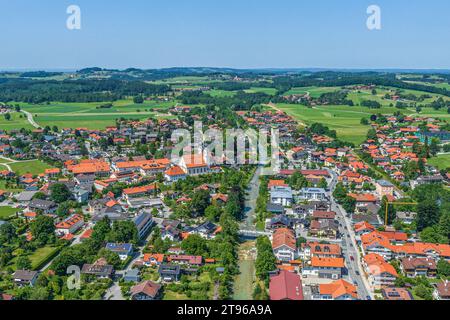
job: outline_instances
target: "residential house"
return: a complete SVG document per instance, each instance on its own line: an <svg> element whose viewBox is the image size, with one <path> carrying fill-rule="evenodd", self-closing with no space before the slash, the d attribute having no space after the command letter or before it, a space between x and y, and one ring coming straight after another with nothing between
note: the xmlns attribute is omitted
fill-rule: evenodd
<svg viewBox="0 0 450 320"><path fill-rule="evenodd" d="M139 269L132 269L125 271L123 278L125 282L134 282L136 283L140 281L141 280L140 273Z"/></svg>
<svg viewBox="0 0 450 320"><path fill-rule="evenodd" d="M300 191L300 197L301 199L312 200L316 200L321 201L327 199L326 193L325 189L321 188L302 188Z"/></svg>
<svg viewBox="0 0 450 320"><path fill-rule="evenodd" d="M177 166L172 166L172 167L165 171L164 176L166 181L170 183L179 181L180 180L184 180L186 177L186 173L181 167Z"/></svg>
<svg viewBox="0 0 450 320"><path fill-rule="evenodd" d="M114 274L114 268L112 265L108 265L105 259L99 259L93 264L84 264L81 271L82 274L91 275L95 276L98 278L111 278Z"/></svg>
<svg viewBox="0 0 450 320"><path fill-rule="evenodd" d="M369 254L364 257L364 266L367 273L369 282L374 289L379 289L385 287L394 285L396 279L398 275L394 267L390 264L385 261L384 258L377 254Z"/></svg>
<svg viewBox="0 0 450 320"><path fill-rule="evenodd" d="M273 251L276 257L279 261L286 262L290 261L295 260L297 252L296 240L294 232L290 229L286 228L277 228L273 234L272 241L272 245Z"/></svg>
<svg viewBox="0 0 450 320"><path fill-rule="evenodd" d="M394 192L394 185L391 183L385 180L377 180L375 184L377 194L380 199L384 196L393 196Z"/></svg>
<svg viewBox="0 0 450 320"><path fill-rule="evenodd" d="M35 271L25 270L17 270L13 273L12 278L14 282L14 283L20 287L27 286L34 286L38 277L39 273L39 272Z"/></svg>
<svg viewBox="0 0 450 320"><path fill-rule="evenodd" d="M391 288L384 288L381 290L383 298L386 300L409 301L414 299L412 295L407 289L394 287L395 288L389 287Z"/></svg>
<svg viewBox="0 0 450 320"><path fill-rule="evenodd" d="M269 292L270 300L289 300L293 301L304 300L303 292L302 283L300 276L294 273L285 270L281 270L278 274L270 277Z"/></svg>
<svg viewBox="0 0 450 320"><path fill-rule="evenodd" d="M120 260L124 261L128 259L127 258L131 256L133 252L133 245L130 243L108 243L107 242L106 247L107 250L115 253L119 256Z"/></svg>
<svg viewBox="0 0 450 320"><path fill-rule="evenodd" d="M274 204L279 204L285 207L289 207L292 205L293 201L292 189L290 187L280 186L275 186L270 189L270 202Z"/></svg>
<svg viewBox="0 0 450 320"><path fill-rule="evenodd" d="M33 199L28 205L28 206L29 211L38 211L42 212L46 214L51 214L55 213L57 208L57 204L55 202L51 201L44 200L38 199Z"/></svg>
<svg viewBox="0 0 450 320"><path fill-rule="evenodd" d="M163 254L144 254L143 261L144 265L149 266L161 265L164 261L165 255Z"/></svg>
<svg viewBox="0 0 450 320"><path fill-rule="evenodd" d="M311 260L310 266L304 268L303 271L304 274L318 276L319 278L334 279L341 279L343 271L345 267L343 258L326 258L312 257Z"/></svg>
<svg viewBox="0 0 450 320"><path fill-rule="evenodd" d="M434 259L430 258L414 258L408 257L410 258L405 258L401 259L401 269L407 277L412 278L422 276L432 278L436 277L437 269L436 263Z"/></svg>
<svg viewBox="0 0 450 320"><path fill-rule="evenodd" d="M84 223L84 220L82 216L77 214L73 214L61 222L56 225L56 232L58 235L62 235L75 234L79 229L83 227Z"/></svg>
<svg viewBox="0 0 450 320"><path fill-rule="evenodd" d="M357 300L358 296L356 287L350 283L342 279L340 279L328 284L320 284L313 294L313 298L319 300Z"/></svg>
<svg viewBox="0 0 450 320"><path fill-rule="evenodd" d="M160 294L161 284L159 284L148 280L131 287L130 292L131 296L131 300L156 300L159 298Z"/></svg>
<svg viewBox="0 0 450 320"><path fill-rule="evenodd" d="M179 281L180 275L181 277L181 269L179 265L161 264L158 271L161 277L161 278L164 282L168 282Z"/></svg>
<svg viewBox="0 0 450 320"><path fill-rule="evenodd" d="M436 284L436 288L434 291L433 295L436 300L450 300L450 283L447 279Z"/></svg>
<svg viewBox="0 0 450 320"><path fill-rule="evenodd" d="M138 236L142 239L145 235L147 235L154 223L152 215L148 213L143 212L133 219L133 221L136 226L138 232Z"/></svg>
<svg viewBox="0 0 450 320"><path fill-rule="evenodd" d="M314 242L306 242L301 245L301 252L300 257L305 260L309 260L313 257L325 258L329 257L333 258L337 258L342 257L342 252L341 248L339 244L334 244Z"/></svg>
<svg viewBox="0 0 450 320"><path fill-rule="evenodd" d="M177 264L193 266L200 266L203 264L203 260L202 256L184 255L170 255L167 259L168 262L173 264Z"/></svg>

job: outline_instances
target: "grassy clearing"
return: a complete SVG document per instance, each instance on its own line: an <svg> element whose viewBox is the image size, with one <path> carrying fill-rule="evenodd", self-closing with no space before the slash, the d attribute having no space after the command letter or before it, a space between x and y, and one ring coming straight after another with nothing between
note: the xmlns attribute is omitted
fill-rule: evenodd
<svg viewBox="0 0 450 320"><path fill-rule="evenodd" d="M16 208L9 207L5 206L0 206L0 219L3 219L8 218L16 214L19 210Z"/></svg>
<svg viewBox="0 0 450 320"><path fill-rule="evenodd" d="M35 175L41 174L45 172L45 169L47 169L51 168L51 166L39 160L34 160L32 161L26 161L22 162L12 163L9 164L12 170L18 175L22 175L28 173Z"/></svg>
<svg viewBox="0 0 450 320"><path fill-rule="evenodd" d="M446 154L444 155L439 155L436 157L429 159L428 162L431 165L436 167L440 169L440 170L450 168L450 154Z"/></svg>

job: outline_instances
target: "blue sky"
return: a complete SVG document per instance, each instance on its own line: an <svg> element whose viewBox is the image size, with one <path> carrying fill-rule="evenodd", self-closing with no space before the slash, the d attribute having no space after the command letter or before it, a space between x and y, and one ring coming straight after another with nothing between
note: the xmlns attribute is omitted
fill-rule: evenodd
<svg viewBox="0 0 450 320"><path fill-rule="evenodd" d="M203 66L249 68L308 68L312 67L333 68L411 68L426 69L433 68L450 69L450 1L446 0L264 0L72 0L0 0L0 69L75 69L91 66L114 68L125 68L129 67L152 68L180 66ZM382 31L369 31L366 26L366 8L372 4L380 5L382 12ZM71 31L66 28L66 8L74 3L81 8L82 30Z"/></svg>

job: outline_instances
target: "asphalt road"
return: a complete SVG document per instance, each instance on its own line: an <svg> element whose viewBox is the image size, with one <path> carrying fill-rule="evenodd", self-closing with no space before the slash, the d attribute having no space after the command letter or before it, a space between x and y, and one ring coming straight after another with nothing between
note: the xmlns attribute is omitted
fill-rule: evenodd
<svg viewBox="0 0 450 320"><path fill-rule="evenodd" d="M360 299L367 300L369 296L373 300L373 294L370 285L365 277L361 263L361 256L356 243L355 235L353 231L351 221L344 209L338 204L337 204L332 196L332 192L333 192L337 183L337 175L333 171L329 171L333 178L329 186L331 203L331 210L337 212L337 218L340 224L340 230L342 237L342 241L341 245L344 252L344 256L350 279L352 280L357 287L358 294ZM353 256L353 260L349 258Z"/></svg>

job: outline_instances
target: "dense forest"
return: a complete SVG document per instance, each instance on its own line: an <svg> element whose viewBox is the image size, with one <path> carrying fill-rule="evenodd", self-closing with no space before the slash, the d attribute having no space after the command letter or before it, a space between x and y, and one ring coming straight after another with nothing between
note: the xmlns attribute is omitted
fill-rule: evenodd
<svg viewBox="0 0 450 320"><path fill-rule="evenodd" d="M163 94L169 91L170 87L166 85L160 85L150 84L139 81L126 81L109 79L105 80L66 80L62 81L48 80L37 81L22 79L0 79L0 101L6 102L15 101L34 103L41 103L53 101L70 102L93 102L114 101L126 96L145 95L147 96Z"/></svg>

